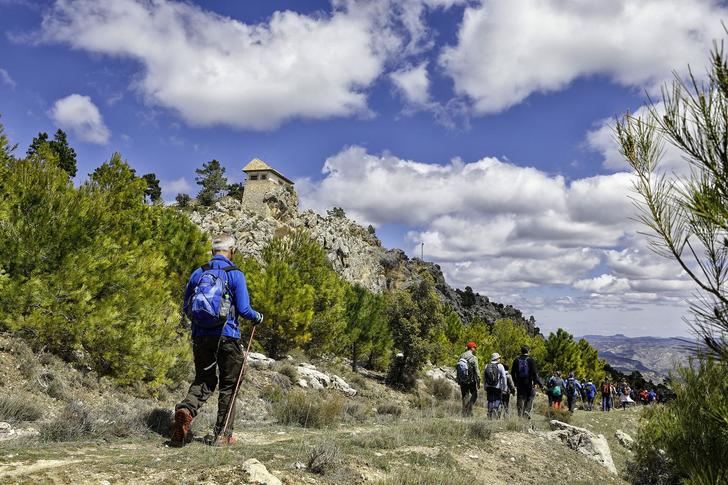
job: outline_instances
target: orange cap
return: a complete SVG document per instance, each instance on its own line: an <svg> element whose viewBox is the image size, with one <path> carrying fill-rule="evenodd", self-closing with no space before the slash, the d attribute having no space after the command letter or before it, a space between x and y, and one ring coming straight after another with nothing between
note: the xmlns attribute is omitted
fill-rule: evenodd
<svg viewBox="0 0 728 485"><path fill-rule="evenodd" d="M477 348L477 344L475 342L471 341L467 343L466 346L469 349L475 349Z"/></svg>

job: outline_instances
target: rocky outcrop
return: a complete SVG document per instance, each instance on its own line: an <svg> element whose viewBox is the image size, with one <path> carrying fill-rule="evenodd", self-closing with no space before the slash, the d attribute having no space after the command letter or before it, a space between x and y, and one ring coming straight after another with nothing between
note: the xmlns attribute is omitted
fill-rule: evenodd
<svg viewBox="0 0 728 485"><path fill-rule="evenodd" d="M211 235L223 232L233 234L237 241L237 249L240 253L260 259L263 248L272 238L286 235L300 228L305 228L324 249L335 270L348 281L359 284L377 293L393 289L405 288L421 279L423 273L428 273L433 277L438 292L443 302L452 307L466 323L477 317L490 324L501 318L508 318L527 327L531 334L539 333L533 317L527 318L518 310L511 306L492 302L486 297L467 290L456 290L449 286L439 265L425 262L417 258L410 259L401 249L384 249L377 237L364 227L345 217L342 210L331 210L325 216L310 210L299 212L296 191L281 187L266 193L263 199L265 217L245 209L240 201L229 197L223 198L211 207L196 207L189 215L190 219L204 231Z"/></svg>
<svg viewBox="0 0 728 485"><path fill-rule="evenodd" d="M39 435L39 431L34 428L15 428L10 424L6 422L0 422L0 441L4 441L9 440L26 437L34 437Z"/></svg>
<svg viewBox="0 0 728 485"><path fill-rule="evenodd" d="M243 476L244 483L248 484L263 485L282 485L282 481L269 472L265 466L261 462L254 458L252 458L244 462L242 466Z"/></svg>
<svg viewBox="0 0 728 485"><path fill-rule="evenodd" d="M335 389L351 397L356 395L357 391L353 388L343 379L336 375L329 375L317 370L313 364L303 363L296 367L298 373L299 379L297 383L300 387L316 389L318 390L325 389Z"/></svg>
<svg viewBox="0 0 728 485"><path fill-rule="evenodd" d="M628 434L621 430L616 430L615 435L616 438L621 445L630 450L634 447L635 443L634 439Z"/></svg>
<svg viewBox="0 0 728 485"><path fill-rule="evenodd" d="M570 448L578 452L599 463L612 473L616 475L617 471L613 461L610 448L606 439L603 435L597 435L586 429L570 425L557 420L553 420L549 422L553 431L545 434L546 438L553 441L560 441Z"/></svg>

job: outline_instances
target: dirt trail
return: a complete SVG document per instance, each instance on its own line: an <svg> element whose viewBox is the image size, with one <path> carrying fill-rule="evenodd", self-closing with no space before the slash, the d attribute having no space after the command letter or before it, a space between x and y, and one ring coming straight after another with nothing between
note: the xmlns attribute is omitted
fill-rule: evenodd
<svg viewBox="0 0 728 485"><path fill-rule="evenodd" d="M0 465L0 479L6 478L16 477L24 475L28 475L37 472L44 471L48 469L62 467L82 462L79 460L39 460L32 463L15 462L7 463Z"/></svg>

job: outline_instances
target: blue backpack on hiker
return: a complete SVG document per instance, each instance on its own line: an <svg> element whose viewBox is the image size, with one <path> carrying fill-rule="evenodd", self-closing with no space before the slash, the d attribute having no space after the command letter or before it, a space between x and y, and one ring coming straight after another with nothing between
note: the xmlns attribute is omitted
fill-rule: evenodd
<svg viewBox="0 0 728 485"><path fill-rule="evenodd" d="M211 267L209 263L201 267L203 271L188 301L185 306L187 314L194 324L203 328L215 328L225 324L229 316L234 310L229 286L227 273L238 269L235 265L217 269Z"/></svg>
<svg viewBox="0 0 728 485"><path fill-rule="evenodd" d="M466 384L470 383L471 378L470 373L470 366L468 362L465 358L460 358L456 365L456 379L459 384Z"/></svg>

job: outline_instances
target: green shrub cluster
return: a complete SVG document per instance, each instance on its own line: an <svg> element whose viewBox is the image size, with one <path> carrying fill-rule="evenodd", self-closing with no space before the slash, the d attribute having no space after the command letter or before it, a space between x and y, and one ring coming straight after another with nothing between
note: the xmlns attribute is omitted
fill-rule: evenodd
<svg viewBox="0 0 728 485"><path fill-rule="evenodd" d="M207 250L206 238L189 220L175 210L145 203L146 182L117 154L101 166L79 187L74 186L66 171L59 167L55 155L41 144L34 154L24 159L17 159L4 152L0 168L0 246L1 276L0 326L32 336L34 344L66 357L82 355L99 374L112 376L118 383L127 384L143 381L156 385L165 381L168 372L187 352L186 342L179 338L180 298L189 272L202 261Z"/></svg>
<svg viewBox="0 0 728 485"><path fill-rule="evenodd" d="M651 407L647 409L638 433L635 460L631 467L635 483L684 483L707 484L728 482L728 383L728 365L721 361L706 358L690 362L689 366L680 369L677 376L673 376L673 387L676 398L663 406Z"/></svg>

